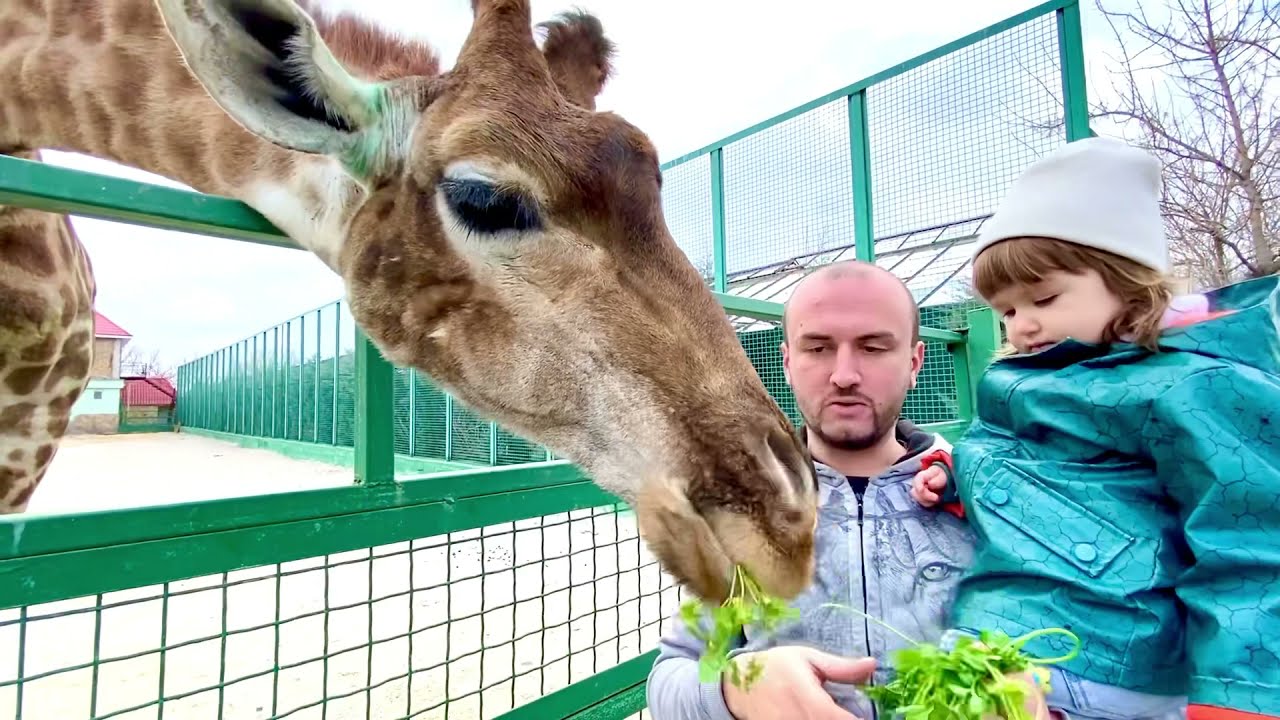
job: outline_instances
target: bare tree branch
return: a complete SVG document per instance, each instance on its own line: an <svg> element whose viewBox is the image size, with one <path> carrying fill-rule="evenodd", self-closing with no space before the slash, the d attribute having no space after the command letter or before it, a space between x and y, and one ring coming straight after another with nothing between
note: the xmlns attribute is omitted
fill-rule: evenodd
<svg viewBox="0 0 1280 720"><path fill-rule="evenodd" d="M1280 247L1280 211L1275 204L1280 193L1280 101L1276 90L1280 74L1280 18L1273 0L1166 0L1161 7L1149 3L1130 12L1110 11L1098 0L1098 6L1120 48L1110 76L1116 101L1096 104L1092 117L1111 119L1137 136L1133 141L1156 154L1164 163L1165 186L1162 204L1171 240L1171 256L1199 285L1216 286L1247 277L1278 272L1277 251Z"/></svg>

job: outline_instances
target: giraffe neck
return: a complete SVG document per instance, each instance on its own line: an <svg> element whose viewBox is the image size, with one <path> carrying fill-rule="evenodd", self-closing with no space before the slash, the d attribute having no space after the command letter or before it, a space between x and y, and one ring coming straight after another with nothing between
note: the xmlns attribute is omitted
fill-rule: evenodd
<svg viewBox="0 0 1280 720"><path fill-rule="evenodd" d="M46 0L42 3L14 2L0 5L0 77L17 79L0 83L0 151L16 149L56 149L87 154L124 164L186 184L197 191L238 198L253 207L337 272L339 252L345 229L363 197L362 189L332 160L285 150L244 130L218 107L185 67L151 0Z"/></svg>
<svg viewBox="0 0 1280 720"><path fill-rule="evenodd" d="M0 264L0 514L22 512L45 474L71 418L71 409L86 385L92 359L94 328L93 304L96 287L88 258L65 217L28 209L0 206L0 248L4 248L4 262ZM26 159L39 160L35 152L17 153Z"/></svg>

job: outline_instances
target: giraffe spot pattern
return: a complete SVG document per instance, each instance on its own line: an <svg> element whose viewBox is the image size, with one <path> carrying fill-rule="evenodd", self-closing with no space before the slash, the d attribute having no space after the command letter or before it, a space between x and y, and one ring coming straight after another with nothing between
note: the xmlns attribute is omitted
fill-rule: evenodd
<svg viewBox="0 0 1280 720"><path fill-rule="evenodd" d="M30 433L30 425L36 409L36 404L29 402L19 402L0 409L0 432L27 437Z"/></svg>
<svg viewBox="0 0 1280 720"><path fill-rule="evenodd" d="M17 368L10 370L5 380L7 387L17 395L28 395L35 391L42 381L48 374L50 367L43 365L36 365Z"/></svg>

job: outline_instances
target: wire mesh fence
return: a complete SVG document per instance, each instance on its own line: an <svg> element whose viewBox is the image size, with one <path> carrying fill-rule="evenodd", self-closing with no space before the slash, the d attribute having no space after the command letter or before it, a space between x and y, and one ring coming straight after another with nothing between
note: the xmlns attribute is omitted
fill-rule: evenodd
<svg viewBox="0 0 1280 720"><path fill-rule="evenodd" d="M613 506L600 506L386 545L1 611L0 617L0 718L109 718L380 719L492 717L649 651L678 604L678 593L639 541L632 516Z"/></svg>
<svg viewBox="0 0 1280 720"><path fill-rule="evenodd" d="M179 369L179 418L182 426L246 436L354 447L356 376L352 336L325 354L324 349L307 354L298 348L319 336L342 337L350 319L339 301L317 311L292 319ZM394 450L398 455L482 466L512 465L554 459L552 451L479 416L416 370L396 367L393 378ZM926 359L916 388L908 394L903 413L921 424L959 420L953 362L943 341L926 341ZM796 427L802 419L785 377L780 349L782 331L779 323L730 315L730 321L744 326L737 337L767 388ZM964 326L964 312L973 302L922 308L922 326L953 330ZM338 327L325 327L324 318L337 319Z"/></svg>

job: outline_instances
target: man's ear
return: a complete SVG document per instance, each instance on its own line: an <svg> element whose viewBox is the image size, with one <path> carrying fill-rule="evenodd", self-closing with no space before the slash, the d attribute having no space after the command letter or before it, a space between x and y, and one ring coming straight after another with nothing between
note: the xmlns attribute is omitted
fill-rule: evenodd
<svg viewBox="0 0 1280 720"><path fill-rule="evenodd" d="M312 19L293 0L155 0L168 30L189 68L217 104L249 131L284 148L339 158L356 177L366 177L382 163L395 139L382 136L381 126L387 111L387 86L356 79L338 62L320 36Z"/></svg>
<svg viewBox="0 0 1280 720"><path fill-rule="evenodd" d="M911 388L915 387L918 380L918 375L922 368L924 359L925 349L925 343L922 341L917 341L913 350L911 362Z"/></svg>
<svg viewBox="0 0 1280 720"><path fill-rule="evenodd" d="M784 373L784 378L788 385L790 385L791 381L789 369L789 347L787 341L784 339L780 344L779 348L782 358L782 362Z"/></svg>

